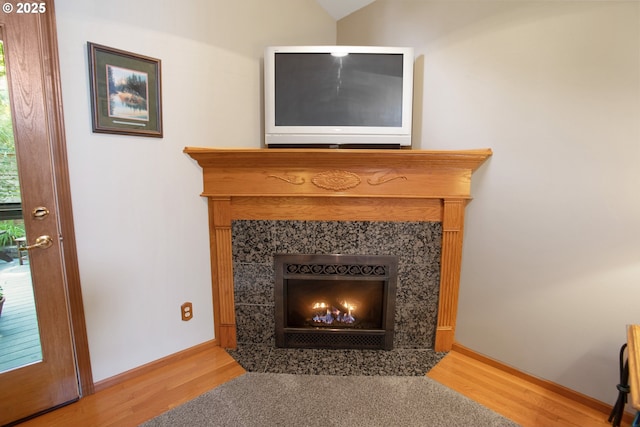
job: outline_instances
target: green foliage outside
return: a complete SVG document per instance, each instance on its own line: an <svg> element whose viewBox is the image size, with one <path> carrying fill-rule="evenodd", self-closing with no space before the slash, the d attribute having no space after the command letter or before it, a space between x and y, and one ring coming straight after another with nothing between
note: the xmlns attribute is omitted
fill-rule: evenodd
<svg viewBox="0 0 640 427"><path fill-rule="evenodd" d="M4 59L4 46L0 41L0 203L12 202L15 203L21 201L14 141L13 126L9 100L9 96Z"/></svg>
<svg viewBox="0 0 640 427"><path fill-rule="evenodd" d="M20 203L21 199L17 165L14 141L13 126L11 115L9 94L6 73L4 58L4 46L0 40L0 203ZM15 244L13 239L25 236L24 222L21 220L6 220L0 222L0 247L11 246ZM0 296L2 292L0 288Z"/></svg>
<svg viewBox="0 0 640 427"><path fill-rule="evenodd" d="M17 238L25 236L24 224L22 220L7 220L3 221L0 221L0 247L11 246L15 245L14 240Z"/></svg>

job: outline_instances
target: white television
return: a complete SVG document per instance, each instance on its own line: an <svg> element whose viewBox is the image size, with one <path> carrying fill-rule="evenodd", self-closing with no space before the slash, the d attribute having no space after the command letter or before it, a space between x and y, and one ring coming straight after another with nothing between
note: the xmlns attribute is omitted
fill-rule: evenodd
<svg viewBox="0 0 640 427"><path fill-rule="evenodd" d="M269 148L303 146L342 147L362 147L366 146L397 148L411 145L413 77L414 56L412 48L360 46L279 46L266 48L264 61L265 119L265 143Z"/></svg>

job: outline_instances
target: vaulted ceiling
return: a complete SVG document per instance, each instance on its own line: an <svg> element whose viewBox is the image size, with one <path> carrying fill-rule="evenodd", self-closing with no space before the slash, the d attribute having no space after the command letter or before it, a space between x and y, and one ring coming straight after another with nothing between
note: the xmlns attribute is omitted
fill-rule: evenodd
<svg viewBox="0 0 640 427"><path fill-rule="evenodd" d="M371 3L376 0L316 0L336 21Z"/></svg>

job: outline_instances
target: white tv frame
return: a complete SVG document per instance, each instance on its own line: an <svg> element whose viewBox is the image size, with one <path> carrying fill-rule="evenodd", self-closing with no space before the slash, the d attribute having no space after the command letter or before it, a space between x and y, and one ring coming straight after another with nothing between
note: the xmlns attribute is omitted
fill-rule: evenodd
<svg viewBox="0 0 640 427"><path fill-rule="evenodd" d="M413 48L405 47L357 46L273 46L266 48L264 57L265 139L265 145L269 146L310 145L326 145L330 146L349 145L387 145L410 146L412 130L413 82L414 54ZM276 53L364 53L397 54L403 54L402 125L397 127L324 126L275 126L275 57Z"/></svg>

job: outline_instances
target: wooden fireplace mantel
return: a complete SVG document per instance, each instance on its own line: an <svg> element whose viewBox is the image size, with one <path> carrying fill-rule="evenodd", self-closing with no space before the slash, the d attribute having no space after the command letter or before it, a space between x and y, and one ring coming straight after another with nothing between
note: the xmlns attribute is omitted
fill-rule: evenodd
<svg viewBox="0 0 640 427"><path fill-rule="evenodd" d="M439 221L443 226L440 293L435 345L435 351L449 351L454 341L463 238L464 209L471 196L471 174L493 153L490 149L447 151L368 149L223 149L187 147L183 150L203 167L204 188L202 195L208 198L214 317L216 337L222 347L236 348L236 337L231 236L231 220L273 220L364 221Z"/></svg>

